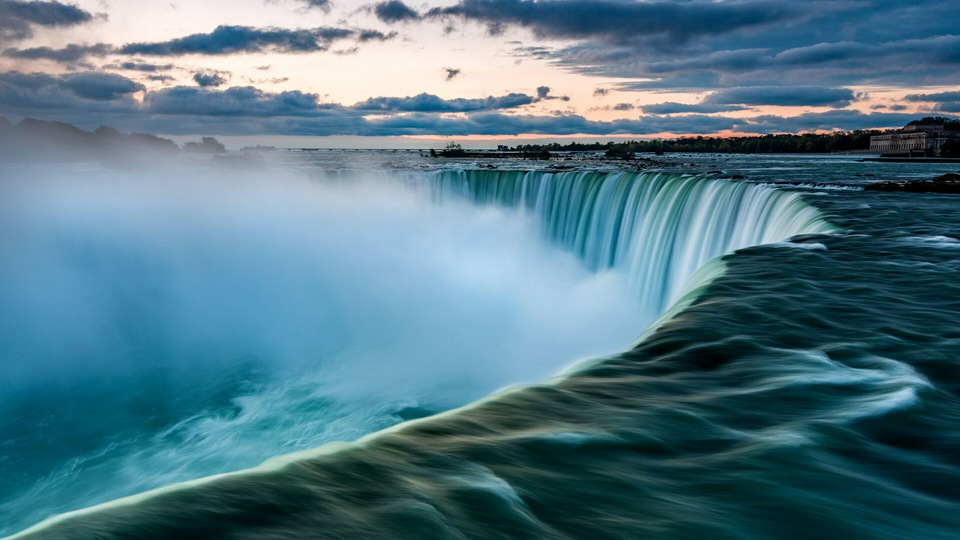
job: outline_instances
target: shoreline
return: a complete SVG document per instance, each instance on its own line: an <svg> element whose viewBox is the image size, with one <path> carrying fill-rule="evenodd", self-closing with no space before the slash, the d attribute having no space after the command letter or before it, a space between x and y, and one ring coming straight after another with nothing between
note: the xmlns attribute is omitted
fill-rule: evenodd
<svg viewBox="0 0 960 540"><path fill-rule="evenodd" d="M860 161L867 162L896 163L960 163L960 158L921 157L916 157L912 158L908 157L877 157L875 158L865 158Z"/></svg>

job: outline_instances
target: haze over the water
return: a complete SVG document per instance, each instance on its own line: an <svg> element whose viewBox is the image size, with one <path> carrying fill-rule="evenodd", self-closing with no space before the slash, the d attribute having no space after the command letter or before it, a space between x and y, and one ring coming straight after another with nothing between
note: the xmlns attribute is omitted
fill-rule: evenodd
<svg viewBox="0 0 960 540"><path fill-rule="evenodd" d="M590 273L572 255L542 243L535 220L494 207L477 208L464 202L433 205L426 196L396 183L311 181L291 173L272 171L244 173L211 169L68 173L50 169L3 185L3 291L19 315L5 318L5 336L20 336L7 344L46 342L45 348L23 356L42 355L45 363L27 361L4 372L5 384L30 384L37 375L48 378L53 360L66 381L137 367L110 349L123 349L146 335L184 362L230 361L245 355L277 365L330 362L349 348L378 367L371 371L354 357L350 380L365 393L402 391L406 380L416 387L420 379L442 380L451 394L486 392L499 385L542 378L562 366L557 360L604 352L629 343L640 327L636 302L622 295L623 275ZM543 359L527 358L523 366L505 359L536 349ZM382 357L417 356L416 367L395 359L382 366ZM483 328L498 339L479 336L474 329ZM55 340L42 337L68 329ZM455 387L461 377L467 388Z"/></svg>
<svg viewBox="0 0 960 540"><path fill-rule="evenodd" d="M24 525L55 512L73 509L174 482L255 465L270 457L336 440L349 440L408 418L460 406L510 384L541 381L582 357L611 353L630 344L647 323L621 272L592 273L571 254L544 243L535 219L503 209L453 201L437 206L427 193L395 180L311 180L300 174L270 168L246 173L209 167L115 171L33 167L0 185L0 293L5 307L0 323L0 354L5 360L0 379L1 406L14 446L33 445L33 452L7 454L10 477L0 515ZM35 429L38 416L53 424L54 433ZM38 480L30 471L47 467L54 473ZM49 441L66 440L44 451Z"/></svg>

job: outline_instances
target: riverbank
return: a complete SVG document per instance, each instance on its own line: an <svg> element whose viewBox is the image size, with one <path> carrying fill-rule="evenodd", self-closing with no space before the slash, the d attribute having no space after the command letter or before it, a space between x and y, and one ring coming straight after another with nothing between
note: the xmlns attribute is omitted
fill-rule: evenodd
<svg viewBox="0 0 960 540"><path fill-rule="evenodd" d="M895 163L960 163L960 158L947 158L925 157L877 157L875 158L865 158L861 161L868 162Z"/></svg>

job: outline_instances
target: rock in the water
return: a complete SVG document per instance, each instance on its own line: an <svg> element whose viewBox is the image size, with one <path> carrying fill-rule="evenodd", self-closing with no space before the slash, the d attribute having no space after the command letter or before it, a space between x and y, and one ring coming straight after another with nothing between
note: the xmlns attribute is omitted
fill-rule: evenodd
<svg viewBox="0 0 960 540"><path fill-rule="evenodd" d="M937 193L960 194L960 174L954 173L948 173L930 180L882 182L865 186L864 190L871 191L909 192L916 193Z"/></svg>

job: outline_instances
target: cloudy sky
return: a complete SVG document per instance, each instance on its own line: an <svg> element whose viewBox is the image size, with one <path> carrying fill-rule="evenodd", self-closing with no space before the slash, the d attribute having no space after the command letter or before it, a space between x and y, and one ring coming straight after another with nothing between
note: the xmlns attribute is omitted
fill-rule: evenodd
<svg viewBox="0 0 960 540"><path fill-rule="evenodd" d="M176 136L194 135L243 136L234 140L395 146L402 136L414 141L454 138L479 144L508 139L588 139L896 127L921 115L958 115L960 105L960 0L428 0L372 2L347 0L76 0L72 2L0 0L0 114L14 120L28 116L72 122L88 129L105 123L126 131L144 131Z"/></svg>

